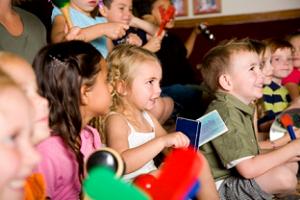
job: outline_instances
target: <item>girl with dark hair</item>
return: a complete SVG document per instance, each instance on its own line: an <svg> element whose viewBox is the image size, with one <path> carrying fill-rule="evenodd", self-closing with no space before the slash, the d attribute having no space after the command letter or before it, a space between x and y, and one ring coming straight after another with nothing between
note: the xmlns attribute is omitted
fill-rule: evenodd
<svg viewBox="0 0 300 200"><path fill-rule="evenodd" d="M42 156L42 161L38 166L37 170L43 174L45 178L47 187L47 196L53 199L79 199L81 191L81 181L84 175L84 160L95 150L99 148L101 144L99 134L96 130L86 124L94 117L106 114L109 110L111 102L110 88L107 82L107 68L106 63L102 56L91 44L80 41L71 41L49 45L40 50L35 59L33 65L37 78L40 94L48 99L50 112L49 119L49 123L51 130L51 137L40 143L37 147Z"/></svg>

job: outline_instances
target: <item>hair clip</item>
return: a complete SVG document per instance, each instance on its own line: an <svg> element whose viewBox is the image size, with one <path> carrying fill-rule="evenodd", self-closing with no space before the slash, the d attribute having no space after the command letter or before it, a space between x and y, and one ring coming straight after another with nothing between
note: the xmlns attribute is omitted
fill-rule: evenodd
<svg viewBox="0 0 300 200"><path fill-rule="evenodd" d="M64 62L54 56L50 54L49 55L49 56L52 60L61 64L66 64Z"/></svg>
<svg viewBox="0 0 300 200"><path fill-rule="evenodd" d="M100 7L98 8L102 8L104 5L103 0L99 0L98 6Z"/></svg>

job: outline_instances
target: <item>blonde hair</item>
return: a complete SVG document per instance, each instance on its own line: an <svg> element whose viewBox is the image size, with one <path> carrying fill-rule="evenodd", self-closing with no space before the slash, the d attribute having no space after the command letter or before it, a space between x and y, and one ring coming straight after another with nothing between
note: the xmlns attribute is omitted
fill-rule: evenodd
<svg viewBox="0 0 300 200"><path fill-rule="evenodd" d="M114 112L118 107L123 105L122 99L121 95L117 92L116 87L116 82L123 81L126 85L130 86L134 78L134 73L139 66L140 63L151 60L159 63L159 61L155 54L143 48L133 45L125 44L116 46L113 50L109 55L107 59L109 71L109 80L113 87L113 91L112 96L113 103L111 109Z"/></svg>
<svg viewBox="0 0 300 200"><path fill-rule="evenodd" d="M242 40L233 39L229 41L225 41L221 43L217 46L213 48L204 56L203 61L201 65L201 72L203 79L203 80L209 88L211 90L214 92L218 89L219 89L219 77L227 71L230 67L231 56L236 53L245 51L248 52L256 52L255 48L253 46L249 41L249 40L242 39Z"/></svg>

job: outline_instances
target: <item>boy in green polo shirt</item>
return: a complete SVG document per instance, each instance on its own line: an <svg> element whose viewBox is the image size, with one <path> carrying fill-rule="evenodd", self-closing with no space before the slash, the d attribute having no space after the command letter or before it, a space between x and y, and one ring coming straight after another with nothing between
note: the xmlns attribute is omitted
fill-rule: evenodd
<svg viewBox="0 0 300 200"><path fill-rule="evenodd" d="M259 63L259 58L253 47L249 42L245 41L232 40L216 47L209 51L204 58L201 70L204 81L215 94L216 98L209 106L208 111L217 110L223 119L229 131L221 136L202 146L201 149L209 162L221 199L239 200L242 199L271 199L274 194L286 195L295 191L297 182L296 174L298 169L297 161L299 160L300 152L300 139L295 140L284 146L271 152L260 155L252 121L254 108L250 105L254 100L262 96L263 84L263 78Z"/></svg>

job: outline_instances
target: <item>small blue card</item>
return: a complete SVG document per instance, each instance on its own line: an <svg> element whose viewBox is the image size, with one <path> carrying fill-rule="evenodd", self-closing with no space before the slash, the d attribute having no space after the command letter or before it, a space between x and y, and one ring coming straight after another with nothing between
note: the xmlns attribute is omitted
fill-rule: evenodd
<svg viewBox="0 0 300 200"><path fill-rule="evenodd" d="M210 141L228 131L228 129L225 124L218 112L215 110L212 111L195 120L179 117L177 118L176 123L176 131L180 131L187 135L190 140L192 146L193 145L197 149L202 145Z"/></svg>

